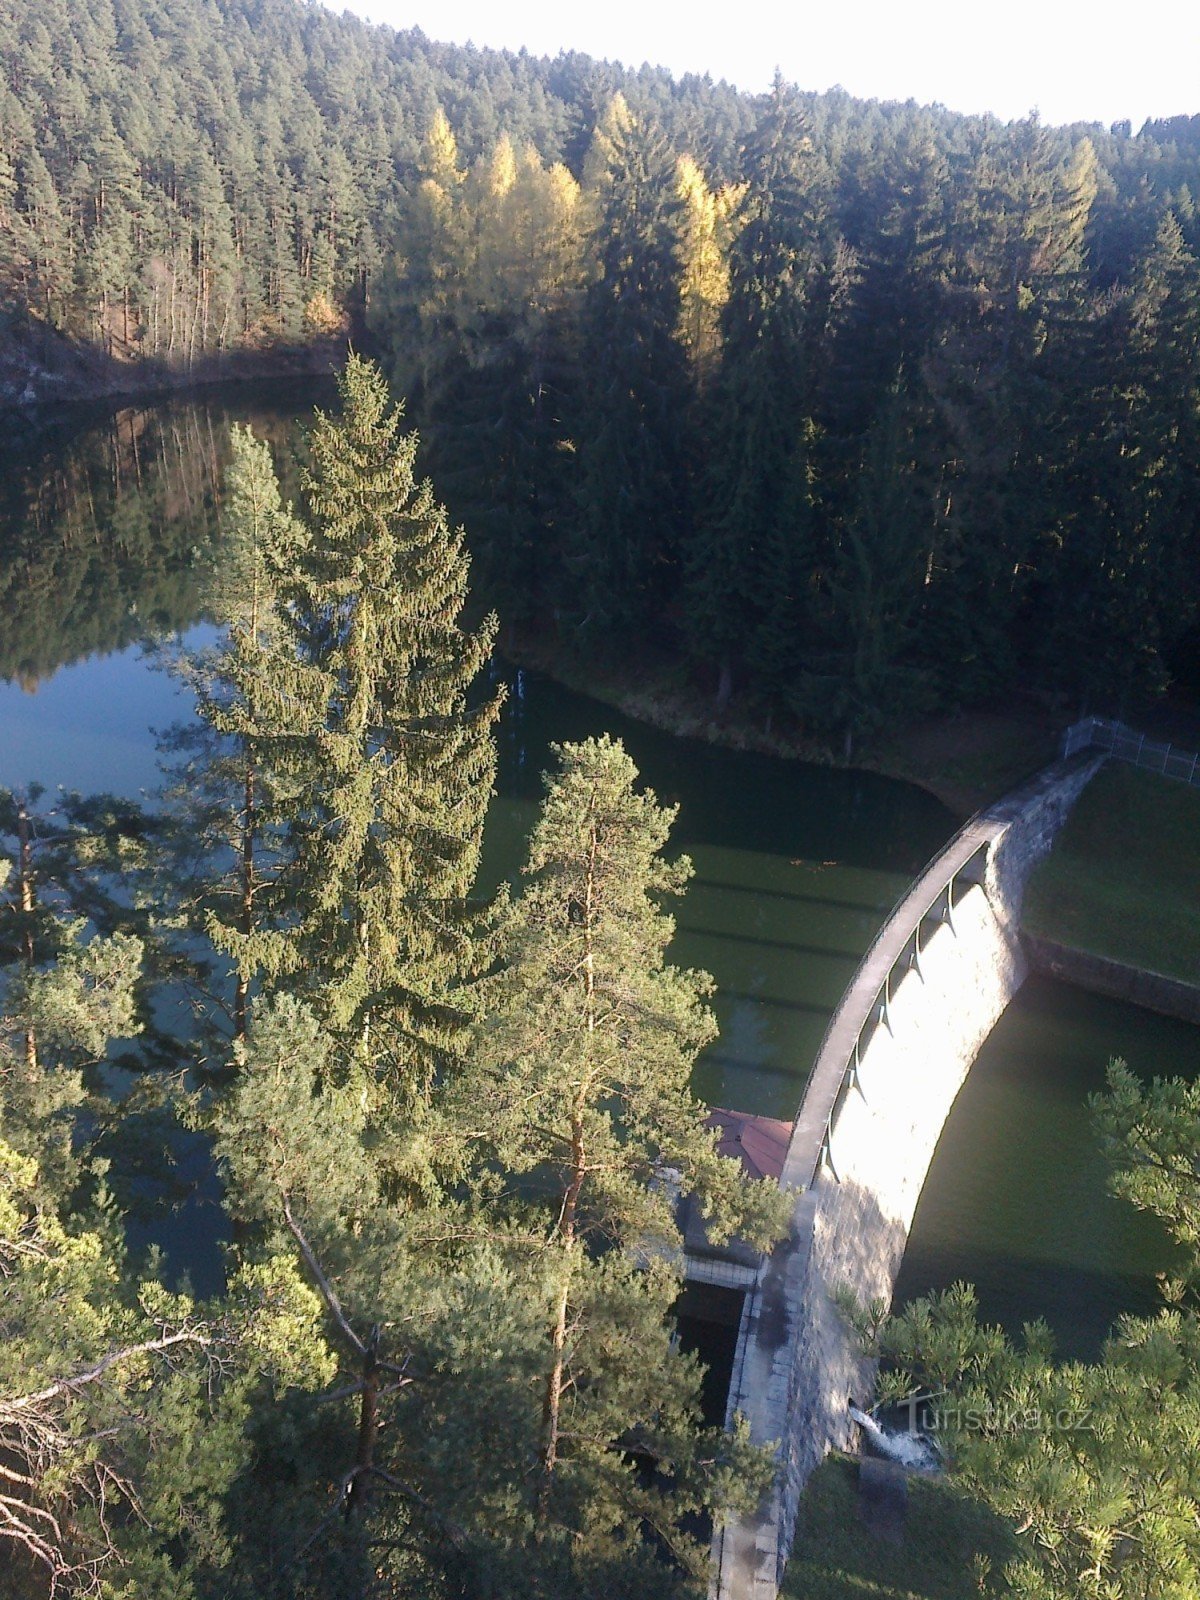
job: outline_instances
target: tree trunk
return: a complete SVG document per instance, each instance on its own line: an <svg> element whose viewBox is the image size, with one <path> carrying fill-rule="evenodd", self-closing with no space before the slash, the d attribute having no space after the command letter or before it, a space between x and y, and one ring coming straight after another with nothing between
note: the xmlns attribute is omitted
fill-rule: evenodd
<svg viewBox="0 0 1200 1600"><path fill-rule="evenodd" d="M254 932L254 867L256 803L254 766L248 757L246 764L244 790L244 809L242 833L241 892L241 931L247 938ZM248 1031L248 983L243 966L239 963L236 982L234 1009L234 1029L236 1038L244 1040Z"/></svg>
<svg viewBox="0 0 1200 1600"><path fill-rule="evenodd" d="M346 1502L345 1514L347 1519L365 1510L369 1493L369 1478L374 1465L376 1443L378 1431L378 1395L379 1381L378 1348L380 1331L377 1325L372 1330L363 1358L359 1432L354 1474Z"/></svg>
<svg viewBox="0 0 1200 1600"><path fill-rule="evenodd" d="M547 1379L543 1416L542 1472L537 1504L538 1520L544 1524L548 1516L554 1475L557 1467L559 1427L565 1363L567 1319L575 1253L578 1206L586 1170L583 1114L587 1089L581 1088L572 1114L570 1176L564 1198L557 1231L563 1247L563 1273L551 1335L551 1364ZM584 892L584 959L583 966L588 1034L595 1032L595 970L592 937L595 915L595 886L598 827L595 816L595 790L590 801L590 845Z"/></svg>
<svg viewBox="0 0 1200 1600"><path fill-rule="evenodd" d="M551 1364L547 1378L543 1414L542 1465L537 1504L538 1521L543 1523L548 1519L553 1481L557 1466L559 1430L565 1364L567 1319L574 1262L576 1213L584 1172L581 1118L577 1116L573 1125L572 1162L573 1169L563 1208L559 1231L564 1256L561 1282L551 1334Z"/></svg>
<svg viewBox="0 0 1200 1600"><path fill-rule="evenodd" d="M25 800L20 799L17 806L17 825L19 849L19 895L21 911L26 921L23 944L27 971L32 972L35 956L35 949L32 918L34 909L32 838L31 822ZM25 1035L26 1064L31 1074L37 1072L39 1064L36 1033L31 1020L27 1024Z"/></svg>

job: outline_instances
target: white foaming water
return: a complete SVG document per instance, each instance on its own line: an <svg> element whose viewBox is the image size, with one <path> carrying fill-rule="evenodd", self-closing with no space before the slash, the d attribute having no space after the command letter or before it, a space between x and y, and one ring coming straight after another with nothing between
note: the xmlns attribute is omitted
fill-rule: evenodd
<svg viewBox="0 0 1200 1600"><path fill-rule="evenodd" d="M942 1463L935 1445L924 1436L906 1431L892 1432L881 1427L873 1417L851 1404L848 1412L868 1436L876 1450L882 1455L909 1469L932 1474L941 1470Z"/></svg>

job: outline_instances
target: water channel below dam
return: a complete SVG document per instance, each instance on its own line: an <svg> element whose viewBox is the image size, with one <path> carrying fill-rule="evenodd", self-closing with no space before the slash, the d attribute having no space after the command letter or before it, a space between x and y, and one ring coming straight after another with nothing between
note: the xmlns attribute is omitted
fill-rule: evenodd
<svg viewBox="0 0 1200 1600"><path fill-rule="evenodd" d="M680 810L673 843L692 857L696 874L677 911L676 961L713 973L721 1035L696 1064L695 1091L709 1103L789 1119L795 1112L826 1023L871 937L906 884L956 827L950 813L923 790L884 778L720 749L659 733L541 677L497 664L510 689L499 733L500 765L482 869L489 884L516 877L553 743L607 731L623 738L649 786ZM118 413L82 413L11 440L0 460L0 783L152 793L159 780L152 732L187 714L186 701L138 647L143 638L200 624L219 553L214 518L230 420L249 420L285 451L312 394L245 389ZM899 1284L901 1299L963 1278L978 1284L982 1313L1014 1329L1037 1315L1049 1321L1065 1354L1092 1355L1117 1313L1153 1307L1156 1273L1170 1266L1171 1252L1158 1225L1107 1195L1105 1165L1089 1124L1086 1098L1102 1086L1108 1057L1120 1054L1144 1076L1195 1072L1200 1038L1193 1028L1033 977L985 1045L944 1130L915 1219ZM216 1239L212 1203L201 1199L158 1234L180 1254Z"/></svg>

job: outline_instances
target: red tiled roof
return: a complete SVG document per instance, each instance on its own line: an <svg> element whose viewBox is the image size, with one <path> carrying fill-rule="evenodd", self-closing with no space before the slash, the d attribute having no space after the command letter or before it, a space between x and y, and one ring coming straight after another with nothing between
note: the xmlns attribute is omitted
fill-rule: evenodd
<svg viewBox="0 0 1200 1600"><path fill-rule="evenodd" d="M792 1131L792 1124L786 1121L713 1107L706 1119L707 1125L721 1131L717 1149L723 1156L739 1158L751 1178L769 1177L777 1180L781 1175Z"/></svg>

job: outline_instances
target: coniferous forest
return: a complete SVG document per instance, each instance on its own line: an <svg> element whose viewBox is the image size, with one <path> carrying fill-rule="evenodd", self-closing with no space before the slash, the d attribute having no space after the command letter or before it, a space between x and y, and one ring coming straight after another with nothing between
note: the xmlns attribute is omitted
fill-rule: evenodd
<svg viewBox="0 0 1200 1600"><path fill-rule="evenodd" d="M666 848L674 814L645 789L621 744L604 737L557 747L519 893L480 894L477 879L502 694L482 688L496 622L464 623L469 564L462 535L413 469L417 448L376 366L352 356L341 377L339 413L315 416L298 508L283 500L267 443L235 427L224 501L222 563L210 594L224 629L211 647L170 651L165 661L191 692L196 716L160 734L165 786L154 811L110 797L0 789L0 1595L164 1596L686 1595L703 1592L712 1521L753 1501L770 1475L768 1454L701 1418L701 1366L674 1342L671 1311L680 1288L678 1185L701 1204L712 1235L769 1244L787 1210L780 1189L719 1152L689 1083L696 1055L715 1034L708 975L670 964L670 900L685 890L691 864ZM185 1201L187 1141L197 1141L229 1226L223 1279L202 1299L187 1278L196 1261L130 1247L127 1231Z"/></svg>
<svg viewBox="0 0 1200 1600"><path fill-rule="evenodd" d="M283 0L97 0L32 7L8 0L0 11L0 326L32 363L67 342L157 371L347 333L378 353L424 442L423 465L470 534L480 582L509 630L534 630L596 660L650 639L684 662L715 703L784 714L831 743L870 734L887 720L992 702L1032 688L1057 709L1112 709L1195 675L1196 445L1200 336L1200 121L1058 129L777 87L757 100L706 79L446 46Z"/></svg>
<svg viewBox="0 0 1200 1600"><path fill-rule="evenodd" d="M31 683L62 658L57 624L96 648L191 622L197 584L218 627L204 647L158 646L197 714L160 735L165 784L153 811L113 797L0 789L0 1595L5 1600L637 1600L705 1595L712 1530L760 1502L775 1455L703 1419L701 1363L676 1338L680 1193L692 1196L711 1237L766 1249L788 1225L790 1201L721 1153L690 1080L715 1031L709 975L674 963L672 910L692 871L670 840L674 819L609 736L558 744L517 884L483 893L480 868L503 695L486 669L502 636L602 663L670 658L722 714L784 719L841 750L897 721L1033 696L1046 708L1114 710L1196 680L1200 439L1200 122L1054 129L775 86L757 98L704 78L440 45L285 0L0 0L0 382L43 399L79 360L139 391L327 345L343 352L337 395L289 463L246 428L150 493L115 542L142 579L145 628L114 556L72 587L37 515L22 526L0 665ZM1037 1328L1021 1349L979 1324L969 1292L919 1302L898 1322L858 1308L893 1381L1084 1402L1120 1418L1086 1438L961 1440L961 1482L1029 1538L1009 1571L977 1574L980 1594L1189 1599L1198 1578L1196 1091L1114 1072L1096 1115L1123 1195L1166 1222L1183 1262L1162 1316L1123 1320L1099 1364L1056 1366ZM224 1281L200 1288L144 1239L147 1217L186 1201L185 1147L220 1194ZM193 502L221 527L201 552L179 513Z"/></svg>

